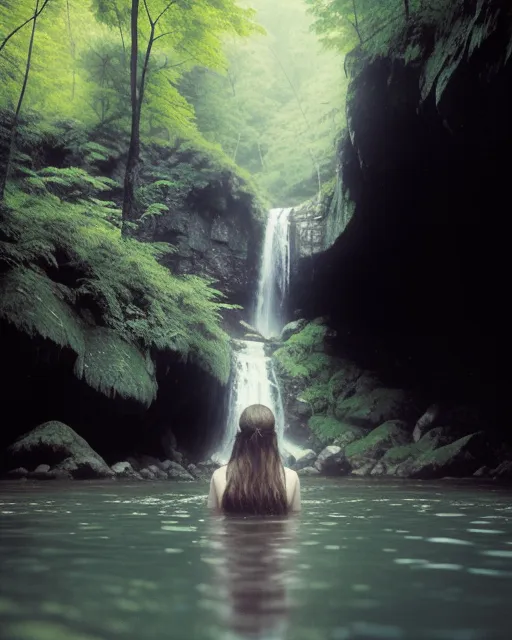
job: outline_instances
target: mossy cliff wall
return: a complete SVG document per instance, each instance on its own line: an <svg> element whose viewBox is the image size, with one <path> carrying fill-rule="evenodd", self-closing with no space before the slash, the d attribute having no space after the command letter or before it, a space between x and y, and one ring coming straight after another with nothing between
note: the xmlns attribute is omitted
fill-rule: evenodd
<svg viewBox="0 0 512 640"><path fill-rule="evenodd" d="M316 251L308 252L297 234L291 305L310 318L327 314L347 355L363 366L392 374L400 386L413 384L435 401L477 404L487 426L506 431L508 409L502 381L506 376L511 315L505 292L508 286L508 217L510 158L512 143L512 17L508 3L457 2L459 9L445 25L415 24L383 53L372 57L356 51L346 65L352 74L347 111L348 129L340 146L339 158L338 205L312 211L321 232Z"/></svg>

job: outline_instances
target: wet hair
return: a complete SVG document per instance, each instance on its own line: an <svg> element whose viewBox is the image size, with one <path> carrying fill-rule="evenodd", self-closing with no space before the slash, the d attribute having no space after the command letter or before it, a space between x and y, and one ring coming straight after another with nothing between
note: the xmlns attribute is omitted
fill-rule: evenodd
<svg viewBox="0 0 512 640"><path fill-rule="evenodd" d="M221 504L222 510L227 513L262 515L280 515L288 513L283 467L278 448L274 414L267 406L256 404L248 407L242 412L239 422L240 429L236 436L231 456L227 468L227 482Z"/></svg>

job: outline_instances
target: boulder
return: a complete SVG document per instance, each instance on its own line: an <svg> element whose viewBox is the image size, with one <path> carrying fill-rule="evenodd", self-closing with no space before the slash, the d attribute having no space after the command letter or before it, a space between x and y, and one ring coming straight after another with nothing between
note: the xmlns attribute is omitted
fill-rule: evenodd
<svg viewBox="0 0 512 640"><path fill-rule="evenodd" d="M121 461L112 465L112 469L116 475L116 477L127 478L131 478L142 479L139 473L133 469L132 465L127 461Z"/></svg>
<svg viewBox="0 0 512 640"><path fill-rule="evenodd" d="M160 479L167 479L168 477L168 473L160 468L160 467L161 466L152 464L147 467L149 471L153 474L155 478Z"/></svg>
<svg viewBox="0 0 512 640"><path fill-rule="evenodd" d="M418 442L419 448L425 450L438 448L454 442L458 439L449 427L439 426L425 432Z"/></svg>
<svg viewBox="0 0 512 640"><path fill-rule="evenodd" d="M283 328L279 337L280 342L284 342L287 340L293 335L303 330L307 324L307 320L303 319L299 319L286 324Z"/></svg>
<svg viewBox="0 0 512 640"><path fill-rule="evenodd" d="M343 425L343 429L342 429L340 434L334 439L333 444L340 447L344 449L349 445L358 440L360 440L366 436L368 432L361 428L349 425Z"/></svg>
<svg viewBox="0 0 512 640"><path fill-rule="evenodd" d="M38 471L28 472L27 478L35 480L54 480L58 478L58 473L54 471ZM66 473L65 471L61 473Z"/></svg>
<svg viewBox="0 0 512 640"><path fill-rule="evenodd" d="M503 462L495 468L489 472L491 476L495 479L512 479L512 460L508 460Z"/></svg>
<svg viewBox="0 0 512 640"><path fill-rule="evenodd" d="M50 471L50 465L44 464L40 464L34 469L34 473L45 473L49 471Z"/></svg>
<svg viewBox="0 0 512 640"><path fill-rule="evenodd" d="M312 465L317 458L317 454L311 449L305 449L301 454L296 457L296 460L293 466L295 470L299 470Z"/></svg>
<svg viewBox="0 0 512 640"><path fill-rule="evenodd" d="M338 446L331 445L324 448L318 456L314 466L321 473L325 475L345 475L350 471L350 467L342 449Z"/></svg>
<svg viewBox="0 0 512 640"><path fill-rule="evenodd" d="M416 458L410 459L400 464L396 471L397 475L404 477L423 478L437 478L445 476L460 477L471 475L484 464L487 452L487 442L484 432L478 432L459 439L452 443L439 448L426 450Z"/></svg>
<svg viewBox="0 0 512 640"><path fill-rule="evenodd" d="M418 442L427 431L431 428L438 416L440 412L440 406L436 403L430 405L422 416L417 421L413 431L413 441Z"/></svg>
<svg viewBox="0 0 512 640"><path fill-rule="evenodd" d="M8 478L12 479L16 479L27 478L28 474L29 473L27 469L23 467L19 467L9 471L7 474Z"/></svg>
<svg viewBox="0 0 512 640"><path fill-rule="evenodd" d="M168 477L169 479L178 480L182 480L189 481L194 479L190 472L177 463L171 461L171 465L169 467L167 471Z"/></svg>
<svg viewBox="0 0 512 640"><path fill-rule="evenodd" d="M335 408L335 415L338 420L346 423L368 429L372 429L385 422L396 419L407 420L413 417L416 413L414 401L410 394L401 389L379 387L346 397L344 394L338 398Z"/></svg>
<svg viewBox="0 0 512 640"><path fill-rule="evenodd" d="M379 461L372 470L371 475L396 475L398 471L399 466L407 461L409 465L416 459L426 452L431 451L451 443L455 440L450 429L443 427L437 427L426 432L419 441L407 444L394 446L387 450Z"/></svg>
<svg viewBox="0 0 512 640"><path fill-rule="evenodd" d="M46 463L50 463L53 469L69 472L74 478L112 478L115 474L100 456L90 447L86 441L67 425L57 421L50 421L41 425L17 439L7 450L7 458L8 464L12 469L21 466L30 468L41 464L42 459Z"/></svg>
<svg viewBox="0 0 512 640"><path fill-rule="evenodd" d="M139 460L134 457L130 456L126 458L126 462L128 462L131 466L134 471L139 472L142 467Z"/></svg>
<svg viewBox="0 0 512 640"><path fill-rule="evenodd" d="M196 479L202 478L205 474L201 471L201 469L196 466L196 465L192 463L187 466L186 470Z"/></svg>
<svg viewBox="0 0 512 640"><path fill-rule="evenodd" d="M176 462L181 465L183 465L184 460L184 456L182 453L175 449L171 449L169 452L168 458L172 461Z"/></svg>
<svg viewBox="0 0 512 640"><path fill-rule="evenodd" d="M299 476L315 476L320 475L320 474L319 470L312 466L308 466L306 467L300 468L297 472Z"/></svg>
<svg viewBox="0 0 512 640"><path fill-rule="evenodd" d="M473 475L475 477L488 477L491 475L491 471L488 466L485 465L476 470Z"/></svg>
<svg viewBox="0 0 512 640"><path fill-rule="evenodd" d="M386 422L370 432L367 436L348 445L345 449L345 454L352 469L352 472L360 468L368 469L369 467L373 468L378 460L383 457L386 452L393 447L402 446L410 443L411 439L407 423L399 420L391 420Z"/></svg>
<svg viewBox="0 0 512 640"><path fill-rule="evenodd" d="M161 469L162 469L162 464L160 460L153 456L145 455L141 455L139 459L139 463L141 468L150 468L151 466L155 466Z"/></svg>
<svg viewBox="0 0 512 640"><path fill-rule="evenodd" d="M356 468L352 468L351 474L355 476L367 476L371 475L376 465L376 461L366 461Z"/></svg>

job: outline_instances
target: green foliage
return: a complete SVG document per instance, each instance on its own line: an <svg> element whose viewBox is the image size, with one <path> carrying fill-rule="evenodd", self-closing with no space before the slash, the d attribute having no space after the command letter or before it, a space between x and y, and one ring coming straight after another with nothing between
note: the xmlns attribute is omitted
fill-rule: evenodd
<svg viewBox="0 0 512 640"><path fill-rule="evenodd" d="M133 398L148 406L156 397L157 387L154 366L149 354L142 353L138 348L122 339L112 330L103 327L85 328L84 335L85 345L83 351L79 353L74 365L74 373L79 379L83 379L92 387L110 397L117 395L126 398Z"/></svg>
<svg viewBox="0 0 512 640"><path fill-rule="evenodd" d="M194 106L199 130L209 140L219 143L230 157L253 174L259 186L265 190L274 203L285 206L303 201L318 193L318 168L323 182L330 179L334 170L336 132L344 123L343 100L347 82L340 57L321 48L316 38L309 30L311 19L305 12L305 4L299 0L252 0L250 4L258 10L257 17L268 33L242 41L226 42L225 49L229 64L226 75L196 68L186 75L181 82L182 91Z"/></svg>
<svg viewBox="0 0 512 640"><path fill-rule="evenodd" d="M318 383L307 387L300 393L300 399L308 403L314 413L326 411L328 407L330 398L330 392L328 384L322 383Z"/></svg>
<svg viewBox="0 0 512 640"><path fill-rule="evenodd" d="M169 250L168 245L141 243L133 239L123 239L118 228L105 216L105 208L94 199L66 202L49 193L35 196L12 188L7 201L9 207L4 211L3 234L0 243L0 261L11 267L6 276L8 280L32 265L41 265L57 276L65 263L67 287L60 285L41 273L38 286L46 303L43 319L28 319L20 300L4 295L1 308L3 317L29 333L37 333L82 354L83 364L78 367L85 379L104 391L106 384L102 378L89 372L84 373L88 358L78 345L79 337L68 336L71 328L55 333L51 319L59 328L61 323L66 327L76 315L72 309L80 309L94 325L110 329L127 346L117 350L127 362L135 357L131 345L143 354L153 349L162 351L169 350L197 363L225 383L228 379L230 367L228 336L220 329L221 310L229 306L220 302L220 293L211 287L209 281L196 277L175 277L157 260ZM141 382L145 400L149 398L150 384ZM30 278L35 279L38 274L31 268L25 270ZM118 362L118 370L125 366Z"/></svg>
<svg viewBox="0 0 512 640"><path fill-rule="evenodd" d="M91 176L87 171L77 167L55 168L57 167L46 167L38 171L27 169L23 170L27 177L25 180L29 190L35 189L44 191L73 202L95 196L102 192L107 191L117 186L116 182L108 178Z"/></svg>
<svg viewBox="0 0 512 640"><path fill-rule="evenodd" d="M340 436L346 429L346 425L332 417L323 415L316 415L309 418L308 425L313 433L323 441L331 441Z"/></svg>
<svg viewBox="0 0 512 640"><path fill-rule="evenodd" d="M71 348L76 354L84 353L84 340L81 321L73 309L73 294L68 288L49 279L44 272L36 268L28 268L17 265L0 278L0 317L30 336L40 336L53 342L61 347ZM7 256L10 262L15 262L14 256L12 252ZM42 243L36 249L41 250L48 249ZM0 259L6 260L6 254L0 251ZM34 258L34 246L29 251L29 255ZM21 251L17 258L22 258Z"/></svg>
<svg viewBox="0 0 512 640"><path fill-rule="evenodd" d="M511 10L502 3L479 0L469 3L462 0L409 0L409 14L404 0L306 0L315 19L314 28L326 46L346 54L352 51L363 55L368 59L384 56L401 59L408 64L420 62L424 63L421 91L424 100L435 89L438 104L449 80L462 61L470 58L497 30L504 12ZM490 69L489 73L493 73L512 56L512 37L510 47L503 51L501 61Z"/></svg>
<svg viewBox="0 0 512 640"><path fill-rule="evenodd" d="M281 372L294 378L304 378L308 379L315 377L320 381L327 382L331 360L326 354L322 352L324 339L327 329L324 325L313 322L307 325L303 330L291 336L274 354L275 361Z"/></svg>

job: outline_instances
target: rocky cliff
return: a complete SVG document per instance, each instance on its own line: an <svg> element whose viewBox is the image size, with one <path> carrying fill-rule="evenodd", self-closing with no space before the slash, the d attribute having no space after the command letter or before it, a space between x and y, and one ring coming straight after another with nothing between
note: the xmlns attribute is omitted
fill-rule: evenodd
<svg viewBox="0 0 512 640"><path fill-rule="evenodd" d="M511 9L507 3L460 2L447 24L414 24L383 54L371 57L355 51L347 65L352 74L347 111L348 131L342 141L339 154L339 175L331 203L320 210L313 208L298 224L295 277L292 286L292 305L311 318L328 313L331 325L338 333L341 351L363 366L386 371L401 385L416 385L434 400L477 404L486 429L503 429L507 408L501 382L507 361L510 311L502 292L507 286L508 258L506 222L512 129L512 87Z"/></svg>

